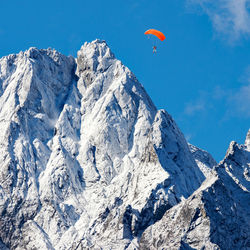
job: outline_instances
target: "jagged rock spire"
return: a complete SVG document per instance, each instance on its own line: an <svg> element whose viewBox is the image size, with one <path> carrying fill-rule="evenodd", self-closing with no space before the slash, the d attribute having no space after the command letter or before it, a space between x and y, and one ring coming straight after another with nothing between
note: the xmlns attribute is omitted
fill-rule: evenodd
<svg viewBox="0 0 250 250"><path fill-rule="evenodd" d="M0 59L0 128L1 149L0 160L0 226L5 230L0 230L0 249L2 242L12 249L31 249L35 247L41 249L84 249L95 248L112 249L137 248L136 241L147 227L161 219L164 212L190 196L200 185L204 177L188 147L186 140L171 116L164 110L158 111L143 87L129 69L116 59L105 41L96 40L84 44L78 53L77 59L66 57L54 50L40 50L33 48L25 52Z"/></svg>

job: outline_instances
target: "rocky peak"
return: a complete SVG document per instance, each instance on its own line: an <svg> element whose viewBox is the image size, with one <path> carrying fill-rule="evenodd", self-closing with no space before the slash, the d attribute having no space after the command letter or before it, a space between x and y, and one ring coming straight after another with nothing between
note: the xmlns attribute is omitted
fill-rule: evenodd
<svg viewBox="0 0 250 250"><path fill-rule="evenodd" d="M207 178L211 173L212 169L217 165L217 163L213 158L208 152L197 147L193 145L189 144L189 148L196 162L200 169Z"/></svg>
<svg viewBox="0 0 250 250"><path fill-rule="evenodd" d="M10 248L29 249L35 248L48 249L86 249L96 247L107 249L127 248L133 242L136 249L136 241L147 227L160 220L164 212L192 194L200 185L204 178L195 161L181 132L171 116L164 110L158 111L143 87L129 69L116 59L105 41L97 40L90 43L85 43L80 50L76 62L73 58L64 56L52 49L42 50L32 48L15 56L0 60L2 91L0 98L0 136L1 140L0 169L1 180L6 180L0 191L0 226L6 230L0 230L0 240ZM8 65L12 59L13 67ZM39 237L29 237L35 234Z"/></svg>
<svg viewBox="0 0 250 250"><path fill-rule="evenodd" d="M249 224L250 212L250 186L249 169L250 159L249 154L244 145L240 145L233 141L231 142L225 158L219 164L211 173L198 189L187 199L167 211L160 221L149 227L145 230L140 240L140 248L143 249L248 249L250 246L250 228ZM193 152L196 149L191 146Z"/></svg>
<svg viewBox="0 0 250 250"><path fill-rule="evenodd" d="M238 147L238 145L236 141L231 141L230 143L227 151L225 157L226 159L229 155L233 155L237 149Z"/></svg>
<svg viewBox="0 0 250 250"><path fill-rule="evenodd" d="M85 42L85 43L78 52L77 55L77 69L76 74L80 77L84 78L86 80L84 81L87 86L91 84L92 83L94 79L96 74L105 72L110 66L113 62L115 58L114 54L113 54L105 41L96 39L98 40L96 40L90 43Z"/></svg>

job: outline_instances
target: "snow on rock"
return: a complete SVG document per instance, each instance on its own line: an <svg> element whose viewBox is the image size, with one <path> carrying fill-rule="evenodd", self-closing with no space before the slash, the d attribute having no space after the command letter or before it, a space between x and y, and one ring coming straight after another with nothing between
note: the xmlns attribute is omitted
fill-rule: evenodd
<svg viewBox="0 0 250 250"><path fill-rule="evenodd" d="M76 158L83 170L83 177L86 187L83 193L84 199L82 205L85 211L74 225L66 231L62 239L68 238L68 241L62 240L57 244L57 249L63 249L70 244L79 249L84 249L90 247L98 247L118 249L130 245L136 246L136 240L147 226L160 219L165 211L180 201L182 197L188 197L200 184L204 178L188 149L185 139L170 116L164 111L157 111L154 105L142 86L131 71L118 60L104 41L97 40L91 43L85 43L78 53L76 73L78 77L77 87L81 96L80 112L81 112L79 151Z"/></svg>
<svg viewBox="0 0 250 250"><path fill-rule="evenodd" d="M0 124L1 128L0 133L0 141L1 145L0 160L1 164L0 173L0 211L1 217L0 224L1 226L0 237L7 247L21 249L26 244L23 232L26 222L34 220L36 215L41 208L39 176L45 173L51 150L46 143L53 137L54 129L54 124L60 113L64 102L67 97L67 93L72 84L72 73L75 67L74 59L64 56L53 50L39 50L35 48L31 48L16 55L10 55L0 59ZM33 230L31 226L30 233ZM40 230L43 234L44 230Z"/></svg>
<svg viewBox="0 0 250 250"><path fill-rule="evenodd" d="M1 164L0 173L0 243L12 249L86 249L90 248L101 249L133 249L139 247L138 240L146 229L161 219L165 212L190 196L201 184L205 177L197 165L183 135L170 115L165 110L157 110L141 84L130 70L117 60L105 41L97 40L82 45L76 60L62 55L54 50L39 50L33 47L27 51L0 59L0 140L1 146L0 160Z"/></svg>
<svg viewBox="0 0 250 250"><path fill-rule="evenodd" d="M213 158L208 152L197 147L193 145L189 144L189 148L198 166L206 178L210 175L212 170L217 164L217 163Z"/></svg>
<svg viewBox="0 0 250 250"><path fill-rule="evenodd" d="M1 239L8 247L21 249L25 246L30 249L34 247L62 249L72 246L83 248L98 245L100 241L104 245L127 245L149 225L160 219L166 210L180 201L182 197L188 197L200 184L204 177L193 160L183 136L170 116L164 111L157 111L144 89L132 73L116 59L104 41L97 40L85 44L78 53L77 66L72 58L66 57L53 50L40 50L33 48L1 59L1 114L1 163L1 228ZM33 232L40 237L30 237Z"/></svg>
<svg viewBox="0 0 250 250"><path fill-rule="evenodd" d="M203 183L200 188L196 191L188 198L166 212L161 220L153 225L147 228L140 240L140 248L143 249L235 249L249 249L250 247L250 185L249 173L250 157L249 151L246 150L244 145L239 145L235 142L232 142L229 147L226 156L210 175Z"/></svg>

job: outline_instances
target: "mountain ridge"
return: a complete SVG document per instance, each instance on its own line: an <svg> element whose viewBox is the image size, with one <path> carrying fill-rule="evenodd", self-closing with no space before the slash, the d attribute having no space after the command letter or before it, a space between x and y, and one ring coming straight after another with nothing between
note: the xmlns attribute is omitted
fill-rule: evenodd
<svg viewBox="0 0 250 250"><path fill-rule="evenodd" d="M89 248L132 249L140 247L140 239L146 231L164 218L164 214L185 202L200 186L205 179L213 175L216 163L208 153L188 144L172 117L164 110L157 110L152 101L133 73L116 58L105 41L97 40L90 43L85 43L77 53L77 58L67 57L52 49L40 50L33 48L15 55L0 58L1 107L0 114L0 124L3 129L0 132L1 153L0 184L0 226L5 229L0 232L0 239L9 249L85 249Z"/></svg>
<svg viewBox="0 0 250 250"><path fill-rule="evenodd" d="M250 248L250 215L249 211L250 199L250 185L249 170L250 152L247 146L248 136L244 145L239 145L234 141L230 143L229 148L225 157L214 169L210 175L203 183L200 188L193 193L188 199L167 211L162 220L147 229L141 239L140 246L143 249L149 249L148 246L152 249L157 249L167 247L171 249L246 249Z"/></svg>

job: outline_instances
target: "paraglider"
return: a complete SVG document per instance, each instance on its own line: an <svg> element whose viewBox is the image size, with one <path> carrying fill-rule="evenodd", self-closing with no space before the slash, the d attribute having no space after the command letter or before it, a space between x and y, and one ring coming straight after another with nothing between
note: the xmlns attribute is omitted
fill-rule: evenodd
<svg viewBox="0 0 250 250"><path fill-rule="evenodd" d="M164 41L166 37L165 36L162 32L154 29L150 29L148 30L143 34L148 35L153 35L162 41ZM153 46L153 53L156 53L156 50L157 48L155 44Z"/></svg>

